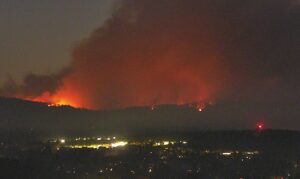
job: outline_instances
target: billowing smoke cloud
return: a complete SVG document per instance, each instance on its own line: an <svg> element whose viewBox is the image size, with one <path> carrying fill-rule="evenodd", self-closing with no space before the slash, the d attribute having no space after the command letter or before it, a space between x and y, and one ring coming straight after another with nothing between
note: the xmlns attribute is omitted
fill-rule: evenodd
<svg viewBox="0 0 300 179"><path fill-rule="evenodd" d="M44 95L50 96L55 95L55 94L59 88L63 85L63 80L65 76L71 72L71 70L69 69L65 69L60 72L61 73L56 74L44 75L39 75L31 73L26 75L23 80L23 84L19 85L11 78L8 78L8 79L4 84L0 90L0 95L3 96L16 97L20 98L33 99L38 98Z"/></svg>
<svg viewBox="0 0 300 179"><path fill-rule="evenodd" d="M122 0L111 17L102 28L97 29L74 49L71 66L73 72L63 75L63 79L56 79L60 75L52 77L45 77L30 76L31 80L24 81L35 87L33 92L17 88L17 94L32 96L34 94L41 94L47 91L53 96L69 102L78 106L93 108L116 108L132 106L141 106L157 104L175 104L213 101L220 98L248 98L252 100L261 99L262 96L267 99L287 98L287 93L292 93L299 97L299 43L299 5L296 0L158 0ZM50 78L50 86L46 85L44 78Z"/></svg>

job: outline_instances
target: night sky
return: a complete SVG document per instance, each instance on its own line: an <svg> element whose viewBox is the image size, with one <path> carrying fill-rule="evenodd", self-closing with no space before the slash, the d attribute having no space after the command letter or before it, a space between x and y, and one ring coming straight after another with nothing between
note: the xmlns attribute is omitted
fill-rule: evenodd
<svg viewBox="0 0 300 179"><path fill-rule="evenodd" d="M15 79L19 84L24 75L31 72L41 74L46 74L50 72L54 73L60 70L63 66L67 66L71 59L70 54L74 45L78 41L88 36L91 31L103 25L105 19L111 16L111 10L114 0L91 0L87 1L81 0L41 0L1 0L0 3L0 73L0 85L9 77Z"/></svg>
<svg viewBox="0 0 300 179"><path fill-rule="evenodd" d="M234 118L235 110L225 111L233 103L241 106L235 109L238 114L244 111L242 116L250 116L258 120L265 117L270 121L274 120L278 124L286 122L300 126L299 118L300 82L299 40L300 28L300 4L298 0L167 0L155 1L151 0L89 1L30 1L25 2L17 1L0 1L1 27L0 31L1 43L0 95L5 96L59 104L68 104L73 106L94 109L113 109L137 106L149 106L165 104L196 104L204 109L206 105L215 106L221 114Z"/></svg>

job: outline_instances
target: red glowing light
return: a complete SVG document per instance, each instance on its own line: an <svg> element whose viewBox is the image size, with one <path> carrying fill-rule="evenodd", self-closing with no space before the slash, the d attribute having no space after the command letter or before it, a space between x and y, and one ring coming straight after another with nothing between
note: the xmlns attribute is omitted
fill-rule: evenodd
<svg viewBox="0 0 300 179"><path fill-rule="evenodd" d="M258 130L263 130L264 128L264 124L262 123L258 123L256 126Z"/></svg>

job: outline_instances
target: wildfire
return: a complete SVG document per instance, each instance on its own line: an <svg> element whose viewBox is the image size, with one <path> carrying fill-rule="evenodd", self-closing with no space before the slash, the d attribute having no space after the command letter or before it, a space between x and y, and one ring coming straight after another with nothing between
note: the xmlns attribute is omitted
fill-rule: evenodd
<svg viewBox="0 0 300 179"><path fill-rule="evenodd" d="M198 111L199 112L203 112L205 109L206 105L203 103L199 104L198 104L195 106Z"/></svg>
<svg viewBox="0 0 300 179"><path fill-rule="evenodd" d="M50 93L45 93L39 97L33 98L28 98L28 100L31 100L36 102L40 102L47 103L48 105L48 107L53 107L68 106L77 107L81 107L78 102L75 102L76 97L72 98L72 95L65 95L63 96L58 94L52 95L48 94Z"/></svg>
<svg viewBox="0 0 300 179"><path fill-rule="evenodd" d="M54 103L50 103L49 102L48 107L55 107L66 106L70 106L77 107L75 105L68 101L64 100L59 100L58 102Z"/></svg>
<svg viewBox="0 0 300 179"><path fill-rule="evenodd" d="M153 106L152 104L151 109L153 112L156 108L156 106L154 105Z"/></svg>

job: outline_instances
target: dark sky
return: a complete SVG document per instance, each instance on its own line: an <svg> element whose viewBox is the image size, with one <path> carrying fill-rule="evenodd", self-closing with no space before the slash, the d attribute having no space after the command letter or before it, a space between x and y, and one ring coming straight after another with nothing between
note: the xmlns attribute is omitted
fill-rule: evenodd
<svg viewBox="0 0 300 179"><path fill-rule="evenodd" d="M4 82L9 75L16 80L20 82L25 74L31 72L42 74L46 74L50 72L57 72L64 66L69 65L72 48L76 42L87 36L93 30L99 27L103 24L104 20L110 17L112 5L114 0L91 0L87 1L81 0L25 0L1 0L0 5L0 85Z"/></svg>
<svg viewBox="0 0 300 179"><path fill-rule="evenodd" d="M74 1L67 3L63 1L49 1L49 5L36 1L24 2L4 1L6 22L8 28L1 29L1 35L8 41L4 45L4 57L1 57L1 72L10 71L11 76L18 79L26 72L31 72L24 76L23 84L11 80L6 81L0 91L1 95L71 105L96 109L107 109L165 104L175 104L196 103L201 106L207 103L214 105L221 111L217 116L227 115L239 120L248 115L254 118L266 117L280 124L288 120L295 122L299 117L300 83L299 40L299 0L196 0L121 0L113 5L107 1L90 1L86 4L81 1ZM32 9L28 14L18 9ZM70 51L66 50L73 45ZM230 112L226 111L229 105Z"/></svg>

